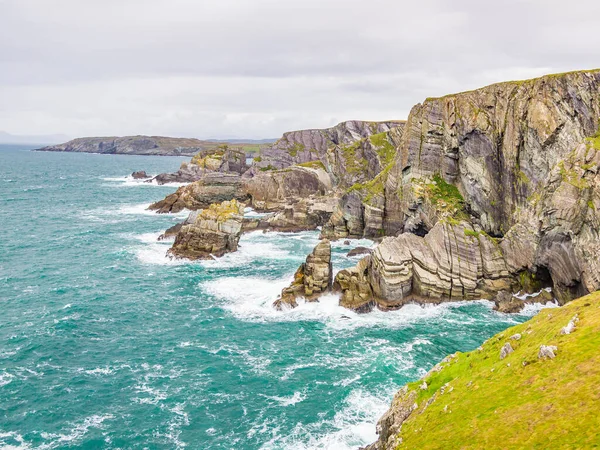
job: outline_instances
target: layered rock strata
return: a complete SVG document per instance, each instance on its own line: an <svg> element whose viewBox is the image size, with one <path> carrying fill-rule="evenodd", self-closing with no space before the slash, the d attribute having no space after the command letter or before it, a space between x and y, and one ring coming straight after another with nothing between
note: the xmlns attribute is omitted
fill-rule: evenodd
<svg viewBox="0 0 600 450"><path fill-rule="evenodd" d="M290 286L283 289L281 295L274 303L275 309L281 309L285 307L297 307L297 298L303 298L307 301L314 301L321 295L329 291L332 286L331 243L327 240L322 240L313 250L311 254L307 257L305 263L301 264L294 276L294 280Z"/></svg>
<svg viewBox="0 0 600 450"><path fill-rule="evenodd" d="M240 175L231 173L224 173L215 172L204 175L202 179L177 189L175 193L169 195L164 199L150 205L148 209L157 211L159 213L176 213L186 209L191 211L206 208L213 203L219 203L225 201L234 199L242 202L248 200L248 195L243 188L243 181Z"/></svg>
<svg viewBox="0 0 600 450"><path fill-rule="evenodd" d="M177 234L172 247L168 252L169 256L194 260L201 259L211 259L237 250L242 228L244 204L234 200L211 205L206 209L191 213L187 224L183 225Z"/></svg>
<svg viewBox="0 0 600 450"><path fill-rule="evenodd" d="M263 172L245 181L244 188L252 200L252 205L255 209L265 211L281 210L292 202L311 196L323 196L331 193L333 186L331 178L320 163L310 166L294 166L280 170Z"/></svg>
<svg viewBox="0 0 600 450"><path fill-rule="evenodd" d="M257 219L244 219L244 231L258 230L288 232L296 232L308 230L313 230L327 223L337 203L337 197L315 196L310 196L306 198L292 199L283 206L283 210L270 214L263 218Z"/></svg>
<svg viewBox="0 0 600 450"><path fill-rule="evenodd" d="M249 168L246 164L246 157L244 152L230 148L225 145L216 149L204 150L199 152L188 162L182 163L180 169L174 173L166 173L160 174L152 179L158 184L175 183L188 183L197 181L202 179L208 174L215 172L226 173L242 174Z"/></svg>
<svg viewBox="0 0 600 450"><path fill-rule="evenodd" d="M328 164L328 150L337 146L346 146L373 135L386 132L393 128L404 125L402 121L375 122L357 121L345 121L331 128L302 130L285 133L278 141L271 145L262 148L259 157L255 159L252 170L249 175L254 175L265 169L281 169L289 166L318 160L324 164Z"/></svg>

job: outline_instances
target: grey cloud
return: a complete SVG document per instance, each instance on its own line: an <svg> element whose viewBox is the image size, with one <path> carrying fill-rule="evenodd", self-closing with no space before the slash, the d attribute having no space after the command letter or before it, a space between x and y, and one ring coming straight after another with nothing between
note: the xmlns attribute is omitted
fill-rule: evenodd
<svg viewBox="0 0 600 450"><path fill-rule="evenodd" d="M138 133L244 137L276 136L288 129L331 125L333 121L351 118L380 119L405 118L412 105L427 97L475 88L496 81L536 76L546 72L590 68L598 65L600 3L594 1L512 0L501 2L427 0L416 2L385 0L203 0L0 0L0 130L21 134L62 133L73 135Z"/></svg>

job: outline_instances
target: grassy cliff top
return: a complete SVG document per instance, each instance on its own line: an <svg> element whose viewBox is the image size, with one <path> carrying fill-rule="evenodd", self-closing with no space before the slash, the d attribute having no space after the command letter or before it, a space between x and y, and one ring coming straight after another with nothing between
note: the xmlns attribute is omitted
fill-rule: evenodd
<svg viewBox="0 0 600 450"><path fill-rule="evenodd" d="M546 309L529 321L509 329L486 341L478 350L462 354L458 353L438 372L433 371L424 378L427 384L426 390L422 380L407 386L418 407L403 424L400 433L402 440L399 449L430 449L573 448L597 448L600 444L600 290L557 309ZM555 359L543 359L538 357L541 345L556 346ZM562 335L561 330L577 315L578 319L574 331ZM500 351L508 342L514 351L501 360ZM519 333L520 339L511 338Z"/></svg>
<svg viewBox="0 0 600 450"><path fill-rule="evenodd" d="M562 78L570 75L585 74L591 74L600 72L600 68L593 69L574 71L544 75L542 76L524 80L518 80L499 82L478 88L456 93L449 94L438 97L430 97L426 98L425 102L434 101L447 98L471 93L491 88L512 85L518 86L526 84L533 83L543 80L548 80L558 78Z"/></svg>

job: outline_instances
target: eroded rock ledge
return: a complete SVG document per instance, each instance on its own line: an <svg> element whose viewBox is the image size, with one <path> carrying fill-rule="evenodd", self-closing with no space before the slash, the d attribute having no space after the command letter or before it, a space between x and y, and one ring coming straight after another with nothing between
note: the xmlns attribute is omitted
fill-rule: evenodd
<svg viewBox="0 0 600 450"><path fill-rule="evenodd" d="M174 244L168 252L169 256L194 260L201 259L211 259L237 250L242 228L244 204L232 199L218 204L213 204L207 209L191 213L189 218L177 233Z"/></svg>

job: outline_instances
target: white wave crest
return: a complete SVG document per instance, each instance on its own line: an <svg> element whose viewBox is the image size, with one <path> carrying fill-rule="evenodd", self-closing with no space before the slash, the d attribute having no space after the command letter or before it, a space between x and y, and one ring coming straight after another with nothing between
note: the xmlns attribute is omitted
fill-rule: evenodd
<svg viewBox="0 0 600 450"><path fill-rule="evenodd" d="M206 281L201 284L202 289L209 294L223 301L222 306L240 320L260 322L271 321L296 321L307 320L324 322L327 326L337 329L382 326L394 329L403 328L418 321L427 320L445 315L453 308L464 306L466 302L448 302L437 305L425 305L409 304L396 311L381 311L376 309L369 313L361 314L339 306L339 294L326 294L314 302L306 302L300 299L296 308L279 311L273 308L273 303L278 297L282 289L290 284L292 278L291 273L288 277L277 279L269 279L254 277L225 277ZM478 301L487 305L490 302Z"/></svg>
<svg viewBox="0 0 600 450"><path fill-rule="evenodd" d="M150 182L149 179L134 179L131 175L123 177L103 177L101 180L111 182L111 185L115 187L179 187L187 185L188 183L175 182L171 183L167 183L160 185L153 179ZM149 175L153 178L155 176Z"/></svg>
<svg viewBox="0 0 600 450"><path fill-rule="evenodd" d="M291 433L283 436L279 435L262 446L260 450L273 450L277 449L300 450L318 449L329 450L350 450L374 442L377 438L375 425L378 419L388 408L393 393L398 387L390 386L389 391L377 393L370 393L360 389L353 390L345 400L344 405L335 415L333 419L323 421L313 424L298 423Z"/></svg>

